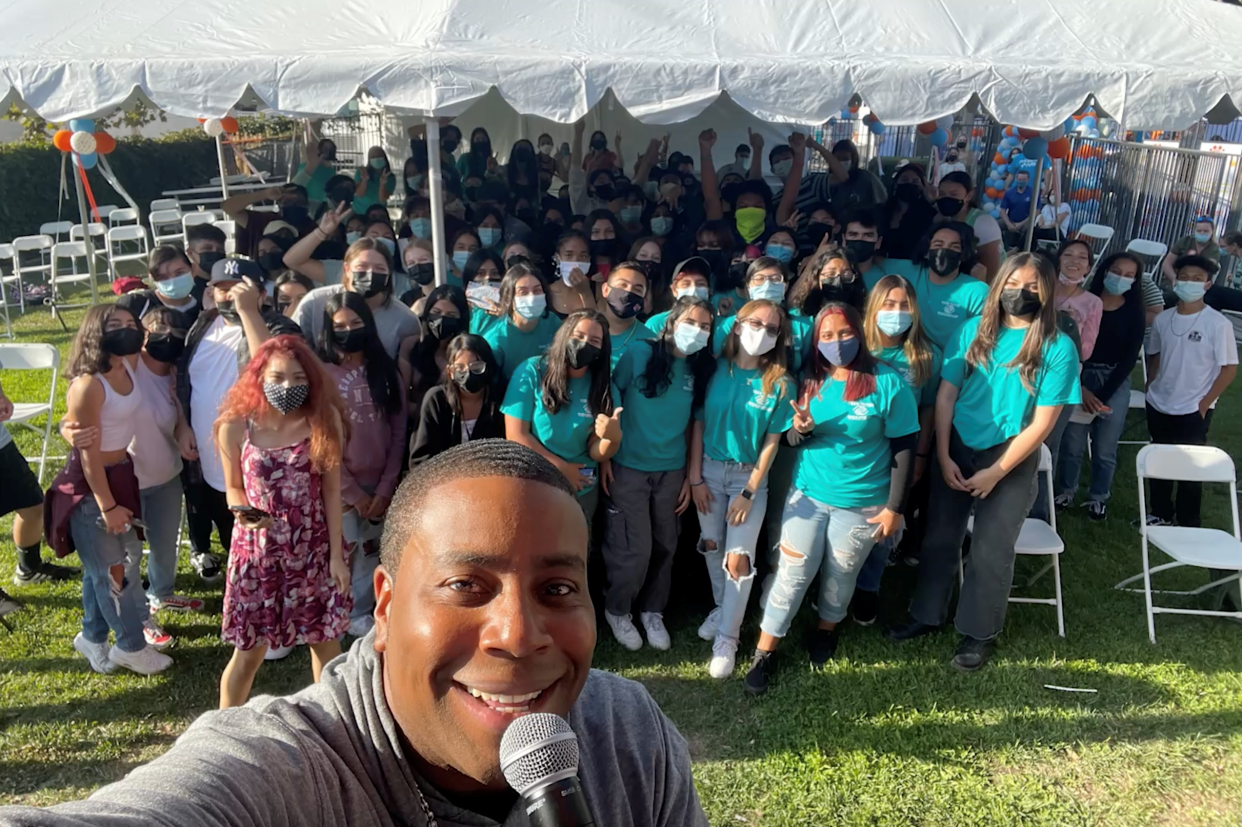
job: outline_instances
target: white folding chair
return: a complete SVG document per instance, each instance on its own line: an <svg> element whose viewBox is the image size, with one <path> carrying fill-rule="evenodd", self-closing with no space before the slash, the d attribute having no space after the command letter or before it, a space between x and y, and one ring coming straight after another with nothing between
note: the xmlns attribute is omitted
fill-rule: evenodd
<svg viewBox="0 0 1242 827"><path fill-rule="evenodd" d="M45 282L50 285L52 265L51 253L54 243L51 236L41 234L15 238L12 243L14 254L14 272L19 276L18 285L22 292L21 305L23 313L25 308L24 304L31 277L42 274Z"/></svg>
<svg viewBox="0 0 1242 827"><path fill-rule="evenodd" d="M36 433L42 433L43 439L39 462L38 480L42 486L46 462L50 459L63 459L63 457L48 457L47 453L54 416L53 411L56 399L60 354L57 348L49 344L0 344L0 365L5 370L51 370L51 380L47 402L14 402L13 415L8 424L21 426ZM40 416L46 416L46 421L42 429L32 424Z"/></svg>
<svg viewBox="0 0 1242 827"><path fill-rule="evenodd" d="M1088 242L1097 258L1101 256L1106 252L1115 232L1113 228L1105 225L1088 223L1081 226L1077 233L1077 237Z"/></svg>
<svg viewBox="0 0 1242 827"><path fill-rule="evenodd" d="M1131 388L1128 411L1140 410L1146 412L1146 402L1145 391ZM1144 350L1140 349L1138 360L1143 372L1143 387L1146 388L1148 377L1147 364ZM1150 440L1141 440L1119 440L1118 445L1144 445L1149 444Z"/></svg>
<svg viewBox="0 0 1242 827"><path fill-rule="evenodd" d="M1242 620L1242 609L1231 612L1201 609L1174 608L1154 605L1153 594L1194 596L1242 577L1242 535L1240 529L1235 468L1231 457L1219 447L1153 444L1141 449L1136 460L1142 543L1143 572L1118 583L1115 589L1145 593L1149 638L1155 644L1154 614L1162 613L1231 617ZM1228 483L1232 514L1232 535L1219 529L1173 526L1148 526L1144 479L1157 479L1183 482ZM1184 566L1233 571L1230 575L1189 591L1153 590L1150 583L1153 574ZM1149 545L1153 545L1174 561L1151 567ZM1144 581L1142 590L1126 587L1139 580Z"/></svg>
<svg viewBox="0 0 1242 827"><path fill-rule="evenodd" d="M225 248L226 254L231 255L235 254L236 250L236 221L231 220L218 220L214 222L214 226L221 230L226 235Z"/></svg>
<svg viewBox="0 0 1242 827"><path fill-rule="evenodd" d="M101 221L108 219L111 213L119 209L116 205L100 205L96 207L96 212Z"/></svg>
<svg viewBox="0 0 1242 827"><path fill-rule="evenodd" d="M113 227L138 224L140 218L138 210L133 208L122 208L112 210L107 217L109 226Z"/></svg>
<svg viewBox="0 0 1242 827"><path fill-rule="evenodd" d="M217 220L215 213L210 211L196 211L182 214L182 226L184 243L188 246L188 232L191 227L207 224L215 224Z"/></svg>
<svg viewBox="0 0 1242 827"><path fill-rule="evenodd" d="M3 306L7 335L10 340L14 339L9 312L10 301L9 292L4 285L16 283L19 297L19 308L22 308L21 301L21 288L20 277L15 271L14 262L15 254L11 244L0 244L0 262L7 260L9 264L9 274L6 275L0 263L0 302Z"/></svg>
<svg viewBox="0 0 1242 827"><path fill-rule="evenodd" d="M55 242L60 242L60 236L65 235L70 232L73 226L73 221L59 221L45 223L40 226L39 233L42 234L52 236Z"/></svg>
<svg viewBox="0 0 1242 827"><path fill-rule="evenodd" d="M93 241L96 237L105 241L108 228L106 224L95 222L89 223L90 234ZM85 233L82 224L74 224L70 230L69 237L69 241L80 241L84 239Z"/></svg>
<svg viewBox="0 0 1242 827"><path fill-rule="evenodd" d="M1168 249L1167 245L1161 242L1137 238L1131 240L1126 247L1126 251L1138 255L1145 263L1143 274L1151 278L1155 278L1164 259Z"/></svg>
<svg viewBox="0 0 1242 827"><path fill-rule="evenodd" d="M182 225L183 215L180 210L159 210L149 213L149 224L151 231L152 243L157 246L166 243L171 243L184 240L184 229Z"/></svg>
<svg viewBox="0 0 1242 827"><path fill-rule="evenodd" d="M110 277L114 281L118 276L117 264L129 261L140 261L144 268L148 260L150 251L146 228L139 225L127 225L112 228L108 232L107 247Z"/></svg>
<svg viewBox="0 0 1242 827"><path fill-rule="evenodd" d="M1059 568L1059 559L1065 548L1056 528L1056 512L1053 501L1053 470L1051 453L1047 445L1041 444L1038 473L1046 476L1047 507L1051 522L1029 517L1025 519L1015 546L1015 553L1019 555L1047 556L1051 561L1023 583L1022 588L1030 587L1051 569L1053 575L1055 598L1009 597L1007 602L1016 603L1050 605L1056 608L1059 637L1065 637L1061 576ZM959 560L959 583L964 582L964 563ZM968 519L967 534L973 534L974 515Z"/></svg>
<svg viewBox="0 0 1242 827"><path fill-rule="evenodd" d="M151 200L149 208L149 212L164 211L181 211L181 206L179 202L176 198L163 198Z"/></svg>
<svg viewBox="0 0 1242 827"><path fill-rule="evenodd" d="M50 308L54 318L58 309L74 307L89 306L89 302L70 304L59 302L61 285L86 282L91 279L85 241L58 242L53 248L53 266L51 280L52 296L54 301ZM62 270L61 263L64 259L68 261L68 272ZM83 263L79 268L79 259Z"/></svg>

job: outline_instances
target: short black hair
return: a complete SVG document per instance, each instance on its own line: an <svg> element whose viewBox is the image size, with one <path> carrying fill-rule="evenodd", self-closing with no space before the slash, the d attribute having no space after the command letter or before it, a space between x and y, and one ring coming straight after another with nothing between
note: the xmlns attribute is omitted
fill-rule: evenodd
<svg viewBox="0 0 1242 827"><path fill-rule="evenodd" d="M390 505L381 540L381 561L389 573L395 576L409 539L423 511L423 503L434 489L455 480L491 477L505 477L543 483L559 490L576 499L576 494L562 473L540 454L516 442L503 439L479 439L454 447L425 461L414 468L397 490Z"/></svg>
<svg viewBox="0 0 1242 827"><path fill-rule="evenodd" d="M1210 258L1196 254L1187 254L1181 256L1174 261L1173 268L1175 273L1188 266L1198 267L1204 270L1208 275L1208 280L1212 281L1219 270L1219 265Z"/></svg>
<svg viewBox="0 0 1242 827"><path fill-rule="evenodd" d="M213 241L223 246L226 244L227 238L224 232L219 228L211 224L202 224L198 225L194 225L185 230L185 238L187 247L197 241Z"/></svg>

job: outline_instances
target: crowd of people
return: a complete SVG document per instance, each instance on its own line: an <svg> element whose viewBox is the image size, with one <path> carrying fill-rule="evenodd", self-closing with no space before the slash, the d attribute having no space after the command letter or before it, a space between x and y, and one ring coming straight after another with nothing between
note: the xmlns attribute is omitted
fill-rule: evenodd
<svg viewBox="0 0 1242 827"><path fill-rule="evenodd" d="M577 126L571 146L556 151L550 136L516 142L502 166L484 128L464 137L452 123L441 130L445 236L433 239L426 142L416 129L400 180L379 146L355 176L336 173L334 142L310 139L308 162L291 183L224 202L237 227L235 255L213 225L189 227L185 246L160 246L150 254L149 287L89 309L74 342L64 437L74 449L46 493L0 427L0 513L17 512L18 583L78 576L41 558L41 537L59 558L76 551L81 562L83 625L73 644L95 671L160 672L173 664L159 613L202 611L203 602L173 591L183 501L193 567L205 582L224 582L223 639L235 648L219 682L222 708L244 703L263 661L308 645L315 679L346 636L369 633L384 522L403 473L463 442L502 437L537 451L563 474L594 531L603 619L622 647L671 647L663 616L674 596L673 557L692 513L714 603L697 633L712 644L707 669L715 679L734 675L747 613L761 619L743 683L751 694L767 691L777 650L815 582L809 661L820 666L835 655L843 621L876 622L886 567L903 558L919 566L907 617L887 631L898 642L945 627L969 518L975 523L954 623L961 637L951 665L972 672L988 663L1004 626L1018 535L1028 511L1040 517L1036 472L1043 443L1055 456L1055 507L1075 506L1088 439L1092 445L1086 514L1105 520L1135 366L1148 359L1147 422L1153 442L1205 444L1215 403L1236 375L1237 351L1231 324L1217 309L1239 299L1226 285L1214 286L1220 253L1208 218L1172 250L1157 282L1129 252L1097 261L1088 241L1067 239L1053 255L1019 251L1026 222L1040 220L1022 176L1002 207L1003 226L980 208L971 173L955 168L933 183L916 162L900 167L889 186L863 167L849 140L827 148L797 133L767 152L757 133L718 171L713 130L700 134L697 159L653 140L628 171L620 142ZM1152 482L1152 523L1199 525L1199 487ZM436 244L448 251L448 283L434 285ZM807 173L807 149L822 155L828 171ZM386 204L400 191L405 199L395 222ZM150 550L145 586L140 566L144 538ZM0 421L12 409L0 392ZM224 558L210 550L213 528Z"/></svg>

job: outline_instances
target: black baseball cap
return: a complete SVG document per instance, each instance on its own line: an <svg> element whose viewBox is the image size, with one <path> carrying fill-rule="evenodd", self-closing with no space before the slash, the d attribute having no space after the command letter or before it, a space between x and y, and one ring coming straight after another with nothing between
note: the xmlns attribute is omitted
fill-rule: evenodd
<svg viewBox="0 0 1242 827"><path fill-rule="evenodd" d="M692 274L698 275L702 275L710 279L713 273L711 264L704 258L700 256L693 256L681 262L675 267L671 280L675 281L683 271L688 271Z"/></svg>
<svg viewBox="0 0 1242 827"><path fill-rule="evenodd" d="M226 257L216 262L212 269L209 284L232 282L247 280L257 285L262 285L266 276L265 272L257 263L247 258L233 257Z"/></svg>

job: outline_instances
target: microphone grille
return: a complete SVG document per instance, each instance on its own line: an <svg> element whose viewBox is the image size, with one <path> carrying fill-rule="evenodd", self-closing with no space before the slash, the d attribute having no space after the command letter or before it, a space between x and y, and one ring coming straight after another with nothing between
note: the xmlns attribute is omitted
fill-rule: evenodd
<svg viewBox="0 0 1242 827"><path fill-rule="evenodd" d="M557 715L548 713L536 713L520 717L508 726L502 738L499 754L502 771L509 785L520 794L535 786L577 774L579 757L577 737L566 721Z"/></svg>

